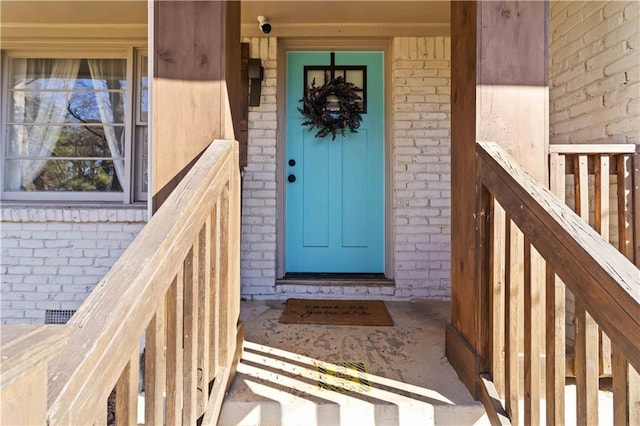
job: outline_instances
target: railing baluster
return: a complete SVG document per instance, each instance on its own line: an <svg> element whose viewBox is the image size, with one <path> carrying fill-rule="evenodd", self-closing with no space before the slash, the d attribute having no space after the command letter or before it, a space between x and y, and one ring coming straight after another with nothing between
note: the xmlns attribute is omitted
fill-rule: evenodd
<svg viewBox="0 0 640 426"><path fill-rule="evenodd" d="M640 265L638 244L640 224L640 193L639 188L640 184L639 161L640 155L617 155L617 186L618 208L618 235L619 249L630 261L635 261L636 267ZM640 376L618 352L614 346L612 356L614 415L614 424L624 426L640 424L640 403L635 401L640 401Z"/></svg>
<svg viewBox="0 0 640 426"><path fill-rule="evenodd" d="M610 194L610 161L607 155L595 156L594 166L595 184L595 195L594 199L595 207L595 220L594 227L605 240L609 241L610 233L609 229L610 221L609 196Z"/></svg>
<svg viewBox="0 0 640 426"><path fill-rule="evenodd" d="M627 373L628 398L627 402L628 406L629 425L640 425L640 375L637 370L632 367L628 364Z"/></svg>
<svg viewBox="0 0 640 426"><path fill-rule="evenodd" d="M520 318L522 317L520 302L522 298L521 291L523 280L523 235L516 225L509 219L507 227L506 250L505 310L506 314L505 327L505 370L506 374L505 389L506 410L513 424L519 424L520 378L519 363L518 356L521 346L522 335Z"/></svg>
<svg viewBox="0 0 640 426"><path fill-rule="evenodd" d="M164 422L164 406L163 402L166 376L165 344L165 304L161 303L155 315L148 326L146 334L145 357L145 372L144 376L145 386L145 424L150 425L160 424Z"/></svg>
<svg viewBox="0 0 640 426"><path fill-rule="evenodd" d="M565 332L567 339L567 350L571 355L567 357L567 362L566 369L568 374L575 377L575 336L576 314L576 299L571 290L565 288L566 297L565 306L566 310L565 315L567 328ZM576 154L571 154L564 157L567 158L566 165L570 168L570 172L573 177L573 204L572 208L574 212L578 211L579 202L581 195L579 187L580 181L579 171L580 169L578 158ZM568 199L564 197L563 201L567 204ZM565 191L566 187L561 190Z"/></svg>
<svg viewBox="0 0 640 426"><path fill-rule="evenodd" d="M235 367L239 361L241 354L244 335L239 328L239 324L241 293L240 284L234 285L234 281L233 277L240 277L241 273L240 250L241 252L241 241L239 237L241 233L241 186L240 173L235 165L239 164L239 152L236 144L232 152L230 165L228 169L229 173L228 183L229 191L229 206L227 213L229 216L229 228L228 233L229 237L228 250L232 254L229 259L230 263L229 269L228 290L228 302L230 305L230 312L228 322L229 342L230 350L229 367L231 376L235 375Z"/></svg>
<svg viewBox="0 0 640 426"><path fill-rule="evenodd" d="M523 338L524 342L523 355L524 395L523 414L523 425L539 424L539 419L535 422L535 411L533 407L533 401L535 393L532 374L534 369L532 359L532 343L534 331L532 321L532 296L531 245L527 238L524 239L523 260L523 268L524 270L522 291L524 300L524 316L523 327L524 333Z"/></svg>
<svg viewBox="0 0 640 426"><path fill-rule="evenodd" d="M137 424L138 394L139 360L139 349L137 346L132 354L129 361L121 375L116 385L116 403L115 420L117 425L126 425Z"/></svg>
<svg viewBox="0 0 640 426"><path fill-rule="evenodd" d="M575 179L574 183L575 189L575 212L587 223L589 223L589 197L588 174L588 157L585 155L577 155L575 158L575 167L574 172Z"/></svg>
<svg viewBox="0 0 640 426"><path fill-rule="evenodd" d="M486 298L487 302L482 308L483 312L478 312L479 318L484 318L484 323L488 326L482 326L480 323L476 324L476 333L479 341L482 345L481 353L487 354L485 365L482 366L483 371L490 369L494 358L492 351L494 344L493 339L495 336L491 331L493 326L494 320L492 316L493 298L493 268L487 267L493 263L491 256L491 252L493 244L492 238L493 226L492 220L493 216L492 210L493 200L489 191L481 185L476 196L476 202L477 222L476 231L477 249L475 254L477 259L476 264L476 276L478 277L477 288L478 297Z"/></svg>
<svg viewBox="0 0 640 426"><path fill-rule="evenodd" d="M589 425L598 423L598 386L599 382L598 375L598 328L595 322L580 302L576 299L575 316L576 322L575 331L575 363L577 406L577 417L578 425ZM582 154L577 156L575 174L576 200L575 211L585 222L589 224L588 156Z"/></svg>
<svg viewBox="0 0 640 426"><path fill-rule="evenodd" d="M594 228L605 240L610 241L610 210L609 206L610 184L610 164L608 155L596 155L594 159L594 177L595 181L594 202ZM611 363L611 342L608 336L599 328L599 369L600 375L611 375L612 370Z"/></svg>
<svg viewBox="0 0 640 426"><path fill-rule="evenodd" d="M505 381L504 360L504 347L505 341L503 324L505 316L504 297L505 269L505 250L506 216L503 208L491 198L490 206L489 237L489 251L488 258L491 263L489 285L490 297L490 329L493 330L490 334L491 375L496 391L500 397L504 397L505 390L504 385Z"/></svg>
<svg viewBox="0 0 640 426"><path fill-rule="evenodd" d="M198 241L196 241L186 257L184 264L184 324L183 337L184 341L183 364L183 416L182 423L186 425L195 424L197 417L198 387L197 378L197 340L198 318L197 314L198 310L198 246Z"/></svg>
<svg viewBox="0 0 640 426"><path fill-rule="evenodd" d="M565 300L566 296L564 283L556 276L551 267L547 265L546 290L546 404L546 423L550 425L563 426L565 418L565 368L566 364L565 347Z"/></svg>
<svg viewBox="0 0 640 426"><path fill-rule="evenodd" d="M230 281L229 279L231 271L230 266L230 237L229 233L231 212L230 211L229 187L228 185L223 188L220 198L220 273L218 299L218 307L219 311L218 324L218 361L217 363L219 367L228 367L230 360L229 346L231 342L229 336L229 287Z"/></svg>
<svg viewBox="0 0 640 426"><path fill-rule="evenodd" d="M597 424L598 420L598 386L599 382L598 373L598 328L592 317L585 310L584 306L578 301L576 301L576 327L575 350L575 372L576 376L577 412L578 425L588 425Z"/></svg>
<svg viewBox="0 0 640 426"><path fill-rule="evenodd" d="M219 197L211 214L211 225L212 240L210 256L211 259L212 275L210 295L211 300L210 331L210 354L209 358L210 382L217 375L219 363L219 348L220 302L219 298L221 277L220 273L221 265L221 246L220 242L221 236L221 219L220 210L221 198Z"/></svg>
<svg viewBox="0 0 640 426"><path fill-rule="evenodd" d="M566 354L565 344L566 335L565 331L566 325L565 310L566 300L565 285L555 274L552 268L547 264L546 271L546 398L546 423L550 425L563 426L565 421L565 382ZM553 152L550 159L551 168L550 173L550 188L564 203L566 188L566 171L565 156Z"/></svg>
<svg viewBox="0 0 640 426"><path fill-rule="evenodd" d="M616 351L614 346L612 363L613 371L613 417L615 426L631 426L640 424L640 379L638 374L620 354Z"/></svg>
<svg viewBox="0 0 640 426"><path fill-rule="evenodd" d="M198 403L199 407L198 418L205 412L209 394L209 355L210 347L209 332L210 298L210 253L209 253L211 242L210 228L211 224L209 215L199 234L198 278L198 297L199 301L198 308L198 385L201 390L198 395Z"/></svg>
<svg viewBox="0 0 640 426"><path fill-rule="evenodd" d="M167 292L167 347L166 351L167 365L167 394L166 398L167 414L166 423L169 425L177 425L181 424L182 418L182 406L183 364L183 307L184 265L181 265L174 279Z"/></svg>
<svg viewBox="0 0 640 426"><path fill-rule="evenodd" d="M541 276L542 260L536 250L525 237L524 250L524 323L525 336L524 343L524 383L525 391L524 410L524 425L536 425L540 423L540 399L541 367L541 343L543 338L542 299L541 286L544 278Z"/></svg>
<svg viewBox="0 0 640 426"><path fill-rule="evenodd" d="M633 262L634 260L634 243L633 204L640 202L633 199L633 167L630 155L617 155L617 190L618 212L618 226L619 250ZM635 181L635 185L640 184Z"/></svg>

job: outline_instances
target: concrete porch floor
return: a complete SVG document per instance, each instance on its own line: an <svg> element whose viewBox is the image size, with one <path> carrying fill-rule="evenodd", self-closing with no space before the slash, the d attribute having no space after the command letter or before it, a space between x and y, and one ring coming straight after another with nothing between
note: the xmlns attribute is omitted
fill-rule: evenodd
<svg viewBox="0 0 640 426"><path fill-rule="evenodd" d="M237 375L225 400L219 422L222 426L239 425L328 425L462 425L489 424L481 403L473 400L444 355L444 330L449 318L449 302L426 300L407 302L385 302L395 323L393 327L286 325L278 322L285 300L241 302L241 319L244 323L245 344ZM343 362L364 363L365 373L339 366ZM338 386L327 390L323 383Z"/></svg>

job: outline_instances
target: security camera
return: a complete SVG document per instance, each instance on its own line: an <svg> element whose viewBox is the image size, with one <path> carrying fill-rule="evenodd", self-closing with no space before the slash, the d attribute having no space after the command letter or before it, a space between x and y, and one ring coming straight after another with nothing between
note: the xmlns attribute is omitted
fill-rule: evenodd
<svg viewBox="0 0 640 426"><path fill-rule="evenodd" d="M262 16L258 16L259 27L262 33L267 34L271 33L272 28L271 24L268 21L266 17Z"/></svg>

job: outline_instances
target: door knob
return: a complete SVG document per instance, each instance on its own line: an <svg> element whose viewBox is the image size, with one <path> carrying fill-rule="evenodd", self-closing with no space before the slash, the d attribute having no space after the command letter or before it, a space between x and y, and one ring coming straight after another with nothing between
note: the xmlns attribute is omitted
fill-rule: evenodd
<svg viewBox="0 0 640 426"><path fill-rule="evenodd" d="M288 181L292 183L296 181L296 176L292 174L291 174L289 175L288 176Z"/></svg>

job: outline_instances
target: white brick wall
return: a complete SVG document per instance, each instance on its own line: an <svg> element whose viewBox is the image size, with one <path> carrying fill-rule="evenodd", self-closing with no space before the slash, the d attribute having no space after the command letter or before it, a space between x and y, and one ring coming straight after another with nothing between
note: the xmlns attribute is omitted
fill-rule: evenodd
<svg viewBox="0 0 640 426"><path fill-rule="evenodd" d="M393 152L394 183L393 202L395 213L395 263L396 297L450 297L450 228L451 208L450 183L451 177L450 154L450 37L404 37L394 39L392 71L393 89L393 133L395 144Z"/></svg>
<svg viewBox="0 0 640 426"><path fill-rule="evenodd" d="M636 1L552 1L550 7L550 55L551 59L550 74L550 143L640 143L640 3Z"/></svg>
<svg viewBox="0 0 640 426"><path fill-rule="evenodd" d="M1 209L0 236L1 255L0 266L2 277L0 292L1 305L0 320L3 324L12 323L43 323L46 309L76 310L87 296L139 232L148 219L146 209L116 208L103 209L97 208L50 208L28 207L5 207Z"/></svg>
<svg viewBox="0 0 640 426"><path fill-rule="evenodd" d="M247 297L255 295L268 295L274 292L276 269L276 145L277 117L276 89L277 71L277 38L268 37L243 38L243 42L250 43L250 58L261 58L264 69L260 106L250 108L248 130L248 164L245 169L243 185L242 208L241 277L242 285L242 294Z"/></svg>
<svg viewBox="0 0 640 426"><path fill-rule="evenodd" d="M260 37L243 39L250 44L250 57L261 57L265 70L260 107L250 108L248 163L244 176L242 258L242 295L249 298L285 297L298 294L324 296L367 297L371 295L384 298L448 297L450 293L450 39L445 37L404 37L393 40L392 62L393 95L390 99L394 122L390 123L395 144L391 160L395 184L393 195L395 237L394 246L396 287L355 287L282 285L274 288L276 265L276 143L277 115L276 92L277 42L275 38Z"/></svg>

